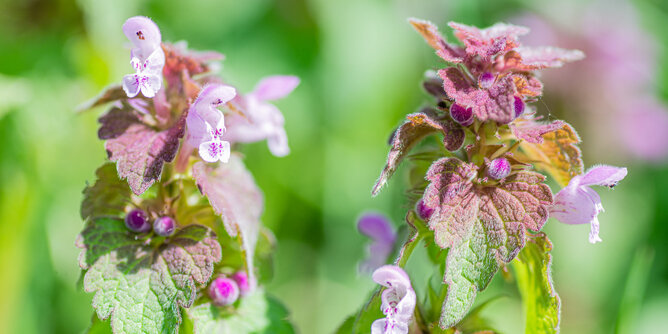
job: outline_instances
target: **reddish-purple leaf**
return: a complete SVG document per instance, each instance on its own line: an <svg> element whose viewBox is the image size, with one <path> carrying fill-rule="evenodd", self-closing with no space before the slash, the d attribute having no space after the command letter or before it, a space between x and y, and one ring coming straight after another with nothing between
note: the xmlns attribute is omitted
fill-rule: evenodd
<svg viewBox="0 0 668 334"><path fill-rule="evenodd" d="M396 170L399 164L415 144L416 144L426 136L440 131L444 136L443 142L447 150L454 151L462 147L465 137L464 130L459 126L444 116L439 116L432 108L424 108L420 112L408 115L406 120L395 132L392 139L390 152L389 152L386 164L372 191L373 196L377 195L380 190Z"/></svg>
<svg viewBox="0 0 668 334"><path fill-rule="evenodd" d="M552 194L548 186L543 183L544 177L537 173L521 171L506 177L503 182L495 186L486 186L475 183L478 172L477 166L452 158L443 158L432 165L427 174L426 179L431 182L426 189L423 199L425 206L435 209L428 222L430 229L434 230L435 242L442 248L450 248L447 260L444 282L449 285L443 308L440 324L442 328L451 327L461 320L473 303L477 291L482 291L502 264L510 262L525 245L527 230L537 231L541 229L548 217L548 209L552 202Z"/></svg>
<svg viewBox="0 0 668 334"><path fill-rule="evenodd" d="M518 118L510 124L510 128L515 136L519 139L523 139L531 143L542 144L544 140L542 136L546 134L557 130L563 127L564 122L559 120L554 121L550 123L543 123L537 122L532 119Z"/></svg>
<svg viewBox="0 0 668 334"><path fill-rule="evenodd" d="M438 28L432 23L428 21L413 18L409 18L409 22L422 36L429 45L436 50L437 54L446 61L454 63L460 63L464 61L465 52L461 47L449 44L446 41L438 31Z"/></svg>
<svg viewBox="0 0 668 334"><path fill-rule="evenodd" d="M117 163L118 176L122 179L127 179L130 187L137 196L141 194L159 179L165 162L170 162L174 159L179 147L179 140L183 137L185 129L185 112L173 126L165 130L159 131L143 123L137 114L127 109L114 108L99 119L101 126L98 132L99 138L106 140L105 147L111 161Z"/></svg>
<svg viewBox="0 0 668 334"><path fill-rule="evenodd" d="M250 282L254 282L253 256L261 223L260 218L264 205L263 194L256 184L252 176L243 163L239 155L233 154L228 163L214 164L209 164L199 161L193 167L193 176L202 193L207 197L215 212L221 216L227 233L231 236L240 236L245 255Z"/></svg>
<svg viewBox="0 0 668 334"><path fill-rule="evenodd" d="M584 59L584 53L578 50L570 50L553 47L521 47L516 50L521 54L522 62L518 69L524 71L538 70L539 69L561 67L566 63Z"/></svg>
<svg viewBox="0 0 668 334"><path fill-rule="evenodd" d="M455 36L466 45L466 53L469 55L478 55L484 58L489 58L500 52L509 50L519 46L518 36L524 35L528 33L529 29L525 27L518 26L502 23L498 23L490 27L483 29L454 22L450 22L449 26L455 30Z"/></svg>
<svg viewBox="0 0 668 334"><path fill-rule="evenodd" d="M76 110L79 112L85 111L104 104L115 101L123 99L127 99L127 96L121 85L115 84L104 88L102 92L97 96L77 107ZM145 99L142 97L137 97L140 99Z"/></svg>

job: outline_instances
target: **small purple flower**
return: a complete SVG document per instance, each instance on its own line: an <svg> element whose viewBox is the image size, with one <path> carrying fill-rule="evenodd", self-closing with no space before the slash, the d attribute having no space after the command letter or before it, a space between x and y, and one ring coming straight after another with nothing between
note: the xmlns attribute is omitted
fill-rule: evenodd
<svg viewBox="0 0 668 334"><path fill-rule="evenodd" d="M199 153L203 160L207 162L213 162L220 161L225 162L229 161L230 155L230 143L222 139L226 131L223 113L217 108L233 99L236 95L236 90L232 87L219 84L212 84L204 87L195 101L191 106L188 114L186 120L188 130L187 141L191 146L199 148Z"/></svg>
<svg viewBox="0 0 668 334"><path fill-rule="evenodd" d="M515 118L519 117L524 112L525 108L525 103L522 98L518 96L514 96L514 104Z"/></svg>
<svg viewBox="0 0 668 334"><path fill-rule="evenodd" d="M600 165L591 168L585 174L576 176L572 178L568 185L556 194L550 213L553 217L566 224L584 224L589 223L591 227L589 238L590 243L594 243L602 241L599 236L599 224L598 215L603 209L599 195L588 186L595 185L606 186L612 188L627 175L627 169L604 165Z"/></svg>
<svg viewBox="0 0 668 334"><path fill-rule="evenodd" d="M403 269L397 266L391 265L385 265L375 270L372 276L374 281L386 287L381 296L382 303L380 308L387 317L374 321L371 327L371 334L406 334L416 305L416 295L411 285L410 279Z"/></svg>
<svg viewBox="0 0 668 334"><path fill-rule="evenodd" d="M212 281L208 291L209 296L214 304L218 306L224 306L232 304L236 301L239 297L240 292L237 283L233 280L227 277L221 276Z"/></svg>
<svg viewBox="0 0 668 334"><path fill-rule="evenodd" d="M373 213L367 213L358 219L358 230L363 234L369 237L372 241L368 248L369 257L365 261L360 264L360 271L368 273L385 264L393 249L396 238L396 235L389 220L384 215Z"/></svg>
<svg viewBox="0 0 668 334"><path fill-rule="evenodd" d="M150 231L151 226L148 222L148 218L146 213L142 210L138 209L134 209L127 214L125 218L125 224L127 228L134 232L138 232L138 233Z"/></svg>
<svg viewBox="0 0 668 334"><path fill-rule="evenodd" d="M229 116L226 124L229 130L225 134L223 138L228 141L248 143L266 139L269 148L273 155L280 157L290 154L287 139L287 135L284 128L284 118L279 109L268 101L279 99L284 97L294 90L299 83L299 78L292 76L271 76L263 79L258 83L253 92L240 99L244 109L244 116L234 114Z"/></svg>
<svg viewBox="0 0 668 334"><path fill-rule="evenodd" d="M486 89L490 88L494 82L495 78L494 74L490 72L483 72L479 77L478 79L478 83L481 88Z"/></svg>
<svg viewBox="0 0 668 334"><path fill-rule="evenodd" d="M473 110L471 107L465 107L456 103L453 103L450 108L450 114L453 119L458 123L464 126L468 126L472 124L474 119Z"/></svg>
<svg viewBox="0 0 668 334"><path fill-rule="evenodd" d="M511 163L505 158L501 157L493 160L488 164L487 174L492 178L498 180L502 179L506 177L510 174L511 170Z"/></svg>
<svg viewBox="0 0 668 334"><path fill-rule="evenodd" d="M134 97L140 92L146 97L151 98L155 96L162 84L162 69L165 63L165 56L161 46L161 34L156 24L148 18L140 16L129 18L123 25L123 30L127 38L132 42L133 46L131 53L131 63L136 73L123 76L123 88L128 97Z"/></svg>
<svg viewBox="0 0 668 334"><path fill-rule="evenodd" d="M173 234L175 230L176 226L175 222L170 216L164 216L159 218L154 222L153 227L155 233L161 236L169 236Z"/></svg>
<svg viewBox="0 0 668 334"><path fill-rule="evenodd" d="M420 199L416 204L415 208L416 214L417 212L418 217L424 221L428 221L433 213L434 209L425 205L423 199Z"/></svg>
<svg viewBox="0 0 668 334"><path fill-rule="evenodd" d="M236 282L242 296L246 295L252 290L251 287L247 273L244 271L238 271L232 275L231 276L232 279Z"/></svg>

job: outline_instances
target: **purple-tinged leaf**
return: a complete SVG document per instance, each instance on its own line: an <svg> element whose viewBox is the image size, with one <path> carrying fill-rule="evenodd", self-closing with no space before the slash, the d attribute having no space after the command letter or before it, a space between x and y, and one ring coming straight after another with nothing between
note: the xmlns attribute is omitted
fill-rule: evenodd
<svg viewBox="0 0 668 334"><path fill-rule="evenodd" d="M77 112L81 112L89 110L98 106L103 105L107 103L116 101L127 98L127 96L121 85L117 84L113 84L103 89L103 91L97 96L77 107L76 110Z"/></svg>
<svg viewBox="0 0 668 334"><path fill-rule="evenodd" d="M518 69L524 71L529 71L547 68L561 67L566 63L581 60L585 58L584 52L577 50L568 50L555 47L521 47L516 50L521 54L522 62Z"/></svg>
<svg viewBox="0 0 668 334"><path fill-rule="evenodd" d="M498 23L490 27L483 29L454 22L450 22L449 26L455 30L455 36L466 45L466 51L467 55L478 55L487 59L501 52L509 50L519 46L518 36L524 35L528 33L529 29L525 27L518 26L502 23Z"/></svg>
<svg viewBox="0 0 668 334"><path fill-rule="evenodd" d="M550 123L543 123L537 122L531 119L518 118L510 124L510 128L515 136L519 139L525 140L528 142L538 144L542 144L544 140L543 135L557 130L563 127L564 122L559 120L554 121Z"/></svg>
<svg viewBox="0 0 668 334"><path fill-rule="evenodd" d="M99 119L101 126L98 132L99 138L106 140L105 147L111 161L117 163L118 176L122 179L127 179L128 183L134 194L139 195L149 188L155 181L159 179L165 162L170 162L174 159L179 147L179 140L183 137L185 130L185 121L186 111L173 126L165 130L159 131L143 123L138 115L126 109L114 108Z"/></svg>
<svg viewBox="0 0 668 334"><path fill-rule="evenodd" d="M233 154L227 164L210 165L203 162L195 163L192 170L195 181L200 190L208 199L215 212L221 216L227 233L233 237L240 236L244 252L250 282L255 282L253 261L255 248L261 224L260 218L264 205L263 194L256 184L252 176L243 163L239 155Z"/></svg>
<svg viewBox="0 0 668 334"><path fill-rule="evenodd" d="M517 75L512 75L513 82L514 82L517 93L523 96L528 97L534 97L542 95L543 83L534 76L530 76L515 74Z"/></svg>
<svg viewBox="0 0 668 334"><path fill-rule="evenodd" d="M80 213L83 220L105 216L114 217L122 217L125 213L125 207L130 201L131 195L126 183L118 177L114 163L106 163L96 170L97 180L92 186L87 186L83 192L84 198L81 205Z"/></svg>
<svg viewBox="0 0 668 334"><path fill-rule="evenodd" d="M515 110L514 106L515 98L515 86L512 78L508 76L499 79L491 85L490 89L480 89L469 80L459 68L451 67L450 68L439 70L439 74L444 81L444 89L447 95L457 103L465 107L472 107L475 115L480 121L493 120L505 124L511 121L515 118Z"/></svg>
<svg viewBox="0 0 668 334"><path fill-rule="evenodd" d="M426 206L433 208L434 212L428 222L430 229L434 230L435 242L442 248L450 248L447 259L444 282L449 285L440 322L441 328L450 328L462 319L473 303L477 292L484 289L500 266L511 261L525 245L525 235L527 230L537 231L541 229L548 217L548 210L552 202L552 194L548 186L542 183L545 177L536 173L523 171L512 174L497 186L485 186L473 183L479 171L475 165L466 163L454 158L443 158L432 165L427 174L427 180L431 182L425 191L423 199Z"/></svg>
<svg viewBox="0 0 668 334"><path fill-rule="evenodd" d="M440 131L444 136L444 144L447 150L454 151L461 148L465 138L465 134L462 128L458 125L446 118L438 115L433 109L425 108L420 112L408 115L406 120L395 132L392 141L386 164L372 191L373 196L377 195L380 190L396 170L399 164L414 145L415 145L426 136Z"/></svg>
<svg viewBox="0 0 668 334"><path fill-rule="evenodd" d="M427 43L436 50L438 56L439 56L446 61L454 63L460 63L464 61L465 52L461 47L449 44L446 41L438 31L437 27L432 23L428 21L413 18L409 18L409 22L419 34L420 33Z"/></svg>
<svg viewBox="0 0 668 334"><path fill-rule="evenodd" d="M180 230L165 243L158 245L152 245L149 240L137 239L135 234L128 230L121 219L102 218L89 221L77 240L77 246L83 249L80 255L80 266L86 271L83 280L84 291L94 292L93 305L100 319L105 320L111 316L111 325L115 333L146 333L153 332L176 333L181 322L181 307L190 307L195 301L197 285L207 284L212 275L215 263L221 260L221 249L213 232L205 226L191 225Z"/></svg>

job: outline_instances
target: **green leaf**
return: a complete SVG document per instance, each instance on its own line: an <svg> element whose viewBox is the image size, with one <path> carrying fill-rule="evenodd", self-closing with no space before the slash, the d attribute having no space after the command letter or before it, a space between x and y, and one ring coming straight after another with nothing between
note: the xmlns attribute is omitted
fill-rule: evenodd
<svg viewBox="0 0 668 334"><path fill-rule="evenodd" d="M77 240L77 246L83 249L80 255L80 266L86 271L83 281L84 291L95 292L93 304L99 318L103 320L110 318L111 325L115 333L164 332L175 333L181 320L180 307L191 307L196 296L197 286L206 284L212 275L215 263L221 260L221 251L215 235L209 228L197 225L190 225L181 229L163 243L142 237L128 230L121 219L102 218L89 221Z"/></svg>
<svg viewBox="0 0 668 334"><path fill-rule="evenodd" d="M560 311L560 299L553 286L551 274L551 256L552 244L543 232L528 239L527 244L511 265L516 276L518 288L522 298L526 322L525 333L559 333Z"/></svg>
<svg viewBox="0 0 668 334"><path fill-rule="evenodd" d="M355 316L354 315L347 317L344 321L335 332L337 334L348 334L352 333L355 320Z"/></svg>
<svg viewBox="0 0 668 334"><path fill-rule="evenodd" d="M295 329L288 320L288 313L285 307L273 297L268 296L263 290L259 289L249 295L241 298L236 308L230 307L217 307L208 302L198 305L186 310L186 327L196 334L212 333L259 334L288 334L295 333Z"/></svg>
<svg viewBox="0 0 668 334"><path fill-rule="evenodd" d="M382 287L379 287L373 294L365 306L359 311L355 317L354 323L352 327L352 333L356 334L369 333L373 322L378 319L386 317L381 310L381 306L382 302L381 297L381 293Z"/></svg>
<svg viewBox="0 0 668 334"><path fill-rule="evenodd" d="M125 211L125 206L130 202L131 194L126 182L120 179L117 174L115 165L112 163L106 163L98 168L96 172L97 179L94 185L86 187L83 192L84 196L80 211L83 220L105 216L122 216Z"/></svg>

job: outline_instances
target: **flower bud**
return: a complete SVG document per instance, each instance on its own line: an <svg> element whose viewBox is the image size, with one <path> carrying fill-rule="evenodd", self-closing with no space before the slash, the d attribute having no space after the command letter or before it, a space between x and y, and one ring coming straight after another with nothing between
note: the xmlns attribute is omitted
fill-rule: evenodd
<svg viewBox="0 0 668 334"><path fill-rule="evenodd" d="M153 229L155 233L161 236L169 236L173 234L176 226L175 221L171 217L167 216L163 216L155 220L153 225Z"/></svg>
<svg viewBox="0 0 668 334"><path fill-rule="evenodd" d="M524 111L525 107L525 103L520 97L516 96L514 96L514 106L515 116L516 118L520 116Z"/></svg>
<svg viewBox="0 0 668 334"><path fill-rule="evenodd" d="M421 199L416 203L415 210L420 219L424 221L428 221L433 213L434 209L427 206L425 204L423 199Z"/></svg>
<svg viewBox="0 0 668 334"><path fill-rule="evenodd" d="M208 292L210 297L215 305L220 306L224 306L232 304L238 299L239 295L239 288L236 282L229 278L223 276L219 277L212 281Z"/></svg>
<svg viewBox="0 0 668 334"><path fill-rule="evenodd" d="M450 108L450 114L453 120L460 124L464 126L468 126L472 124L474 119L473 115L473 111L471 107L467 108L458 104L453 103Z"/></svg>
<svg viewBox="0 0 668 334"><path fill-rule="evenodd" d="M486 89L490 88L494 82L495 78L495 76L490 72L484 72L479 76L478 81L478 83L481 88Z"/></svg>
<svg viewBox="0 0 668 334"><path fill-rule="evenodd" d="M250 293L250 284L249 282L247 273L244 271L239 271L235 273L230 277L237 283L237 284L239 288L241 296L245 296L249 291Z"/></svg>
<svg viewBox="0 0 668 334"><path fill-rule="evenodd" d="M125 218L125 224L127 228L135 232L146 232L150 230L151 226L148 222L148 218L146 214L143 210L138 209L134 209L127 214Z"/></svg>
<svg viewBox="0 0 668 334"><path fill-rule="evenodd" d="M510 162L505 158L501 157L493 160L488 164L488 168L487 173L491 178L498 180L502 179L506 177L510 174L511 168Z"/></svg>

